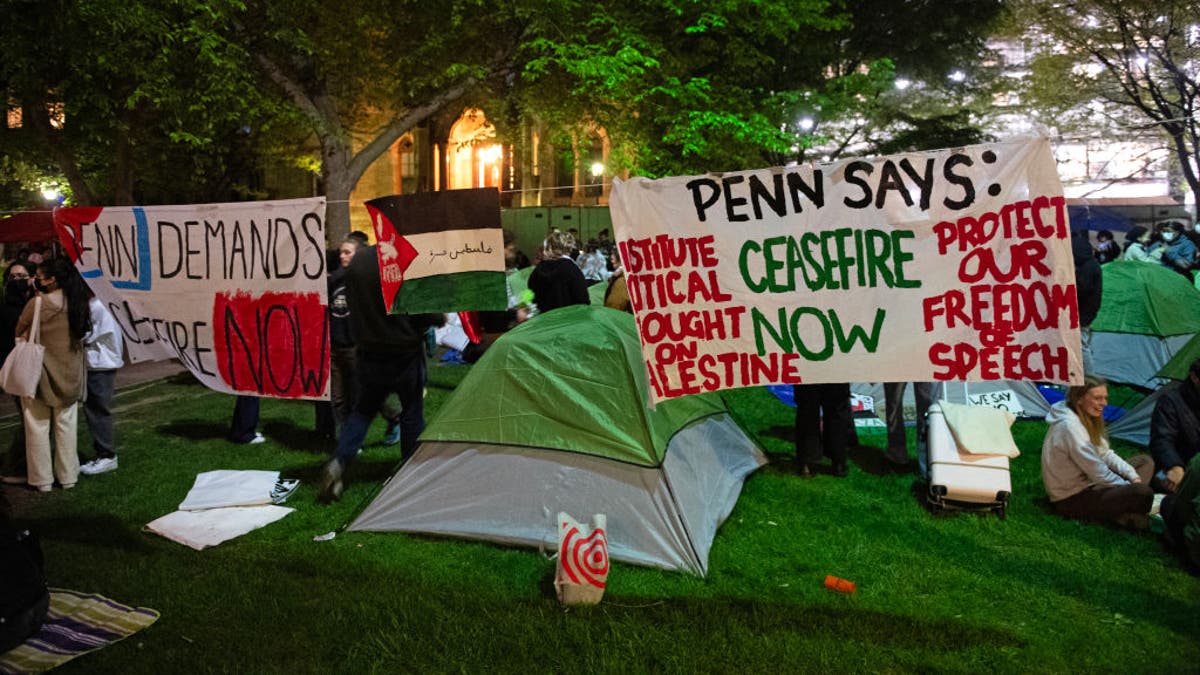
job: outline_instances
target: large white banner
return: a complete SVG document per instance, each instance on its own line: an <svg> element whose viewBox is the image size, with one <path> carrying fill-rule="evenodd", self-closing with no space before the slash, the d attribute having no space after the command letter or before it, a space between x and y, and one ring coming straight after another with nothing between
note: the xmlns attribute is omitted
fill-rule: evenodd
<svg viewBox="0 0 1200 675"><path fill-rule="evenodd" d="M176 358L206 385L218 391L284 398L328 399L329 354L325 264L325 198L276 201L175 206L56 208L54 225L67 252L90 287L117 318L132 361Z"/></svg>
<svg viewBox="0 0 1200 675"><path fill-rule="evenodd" d="M1080 383L1083 374L1069 222L1048 139L1036 138L954 149L811 165L698 176L614 181L610 209L655 400L720 389L757 385L869 381L1024 380Z"/></svg>

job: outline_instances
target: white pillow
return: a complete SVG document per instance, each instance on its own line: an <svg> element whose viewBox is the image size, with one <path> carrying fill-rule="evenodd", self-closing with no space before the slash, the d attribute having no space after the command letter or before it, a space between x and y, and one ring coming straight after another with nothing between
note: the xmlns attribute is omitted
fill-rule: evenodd
<svg viewBox="0 0 1200 675"><path fill-rule="evenodd" d="M1019 450L1012 438L1010 427L1016 418L1012 413L997 408L954 404L944 400L939 402L947 424L961 452L985 455L1003 455L1014 458L1020 455Z"/></svg>

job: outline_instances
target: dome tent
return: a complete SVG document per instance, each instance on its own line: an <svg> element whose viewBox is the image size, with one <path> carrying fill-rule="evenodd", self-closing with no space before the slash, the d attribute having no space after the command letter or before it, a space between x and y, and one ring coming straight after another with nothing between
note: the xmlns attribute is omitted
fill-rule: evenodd
<svg viewBox="0 0 1200 675"><path fill-rule="evenodd" d="M1160 265L1136 262L1117 261L1103 266L1103 284L1100 310L1091 327L1093 331L1092 350L1094 357L1096 374L1109 381L1153 389L1158 385L1157 373L1200 329L1200 292L1182 276Z"/></svg>
<svg viewBox="0 0 1200 675"><path fill-rule="evenodd" d="M733 420L717 394L685 397L646 408L648 384L632 315L601 307L573 305L540 315L497 340L463 380L422 435L420 447L350 526L350 530L403 531L486 540L553 550L557 547L556 515L560 510L582 519L601 512L607 515L611 559L703 575L716 530L732 510L745 477L767 461L760 451Z"/></svg>

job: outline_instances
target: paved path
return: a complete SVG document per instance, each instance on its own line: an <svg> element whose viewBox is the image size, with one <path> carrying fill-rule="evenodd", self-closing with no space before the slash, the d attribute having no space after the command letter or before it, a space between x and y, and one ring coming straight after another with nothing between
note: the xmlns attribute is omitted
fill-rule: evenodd
<svg viewBox="0 0 1200 675"><path fill-rule="evenodd" d="M118 390L148 382L166 378L184 372L185 368L175 359L165 361L153 361L134 364L128 364L117 371L116 386ZM16 408L12 396L5 394L0 394L0 419L16 414Z"/></svg>

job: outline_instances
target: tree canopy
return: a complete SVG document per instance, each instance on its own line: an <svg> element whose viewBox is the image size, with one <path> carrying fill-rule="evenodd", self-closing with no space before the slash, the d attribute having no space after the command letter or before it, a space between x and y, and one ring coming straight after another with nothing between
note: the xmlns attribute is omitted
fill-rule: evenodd
<svg viewBox="0 0 1200 675"><path fill-rule="evenodd" d="M451 109L486 101L513 123L536 119L560 128L599 124L625 152L625 167L650 175L736 169L805 160L813 146L830 143L872 149L885 148L888 139L913 147L970 137L971 115L915 97L895 95L896 75L930 82L928 93L939 92L949 68L971 69L1001 4L998 0L916 0L900 3L877 0L798 0L774 3L745 0L615 0L598 4L573 0L485 2L481 0L349 0L335 4L316 0L180 0L164 3L83 0L58 4L56 13L28 0L0 0L9 20L0 32L0 84L26 107L34 146L53 158L74 187L76 202L121 204L146 199L156 174L177 176L181 157L193 156L188 174L202 184L237 172L237 158L292 143L298 129L316 140L332 239L349 229L348 196L367 167L404 133ZM44 124L47 107L61 101L69 115L61 129ZM163 184L154 194L169 195L171 185Z"/></svg>
<svg viewBox="0 0 1200 675"><path fill-rule="evenodd" d="M1015 4L1017 19L1028 36L1034 56L1024 93L1030 106L1039 108L1066 133L1083 128L1111 137L1157 137L1177 159L1182 179L1196 202L1200 204L1200 122L1197 118L1200 95L1200 5L1192 0L1086 0L1052 3L1023 0Z"/></svg>

